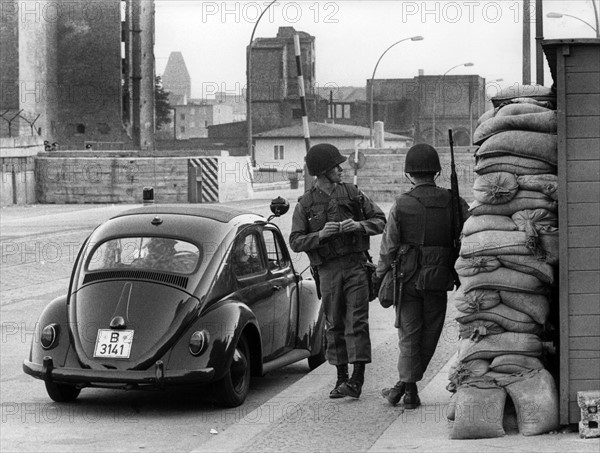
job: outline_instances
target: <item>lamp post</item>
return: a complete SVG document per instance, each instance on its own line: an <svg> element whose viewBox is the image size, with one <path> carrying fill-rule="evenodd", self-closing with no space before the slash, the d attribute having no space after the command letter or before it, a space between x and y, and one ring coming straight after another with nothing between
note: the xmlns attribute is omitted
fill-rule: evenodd
<svg viewBox="0 0 600 453"><path fill-rule="evenodd" d="M442 76L440 76L436 82L434 92L433 104L432 127L432 146L436 147L435 146L436 136L436 103L437 93L438 87L440 83L447 74L454 69L462 66L469 67L475 64L471 62L466 62L468 63L464 63L456 65L447 70Z"/></svg>
<svg viewBox="0 0 600 453"><path fill-rule="evenodd" d="M595 33L597 38L600 38L600 17L598 13L598 9L595 0L592 0L592 4L594 9L595 21L596 25L595 27L588 22L576 16L564 13L551 12L546 15L546 17L551 18L556 18L569 17L573 18L582 22L591 28Z"/></svg>
<svg viewBox="0 0 600 453"><path fill-rule="evenodd" d="M248 154L251 158L251 165L255 167L255 159L252 138L253 135L252 130L252 110L251 95L252 97L251 88L251 66L252 58L251 60L252 45L257 26L264 14L277 0L272 0L263 11L262 11L254 25L251 35L249 45L247 49L247 53L246 84L246 96L247 118L247 140Z"/></svg>
<svg viewBox="0 0 600 453"><path fill-rule="evenodd" d="M374 86L373 88L375 74L378 66L380 62L383 57L391 48L404 41L410 40L413 41L419 41L425 39L421 36L412 36L414 37L405 38L398 41L389 46L381 55L378 60L374 68L371 79L370 94L370 116L369 120L370 140L370 147L373 148L373 96Z"/></svg>

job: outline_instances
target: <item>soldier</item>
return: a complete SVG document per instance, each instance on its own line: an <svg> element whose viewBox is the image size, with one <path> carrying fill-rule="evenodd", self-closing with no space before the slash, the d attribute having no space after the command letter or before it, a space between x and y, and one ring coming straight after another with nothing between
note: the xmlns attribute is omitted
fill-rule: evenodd
<svg viewBox="0 0 600 453"><path fill-rule="evenodd" d="M457 254L453 244L452 224L453 216L451 191L436 186L435 180L441 169L438 153L431 145L417 144L410 148L406 156L404 170L414 187L397 197L390 211L382 239L375 280L379 283L397 257L399 288L396 304L397 313L395 326L398 330L400 352L398 362L399 381L391 388L383 389L382 394L391 405L396 405L404 395L405 409L413 409L421 405L416 383L421 380L434 352L442 330L446 313L447 291L460 284L455 277L454 264ZM460 206L465 220L468 216L468 204L460 197Z"/></svg>
<svg viewBox="0 0 600 453"><path fill-rule="evenodd" d="M369 236L382 233L385 223L385 216L381 209L353 185L341 182L342 169L339 165L346 160L335 146L328 144L319 144L310 148L305 159L309 175L317 177L315 185L301 196L293 214L291 234L289 240L292 250L307 253L322 295L327 328L326 336L327 344L326 356L328 361L337 368L337 381L330 395L331 399L349 396L356 398L360 396L364 379L365 365L371 361L371 347L368 320L369 298L369 278L366 265L369 246ZM349 379L348 363L353 363L353 374Z"/></svg>

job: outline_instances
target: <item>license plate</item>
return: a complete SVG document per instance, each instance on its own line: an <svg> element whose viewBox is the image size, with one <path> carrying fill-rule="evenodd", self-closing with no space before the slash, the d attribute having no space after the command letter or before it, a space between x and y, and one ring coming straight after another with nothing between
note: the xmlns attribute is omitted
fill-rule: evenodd
<svg viewBox="0 0 600 453"><path fill-rule="evenodd" d="M134 334L134 330L123 330L99 329L98 332L94 354L94 357L111 358L129 358Z"/></svg>

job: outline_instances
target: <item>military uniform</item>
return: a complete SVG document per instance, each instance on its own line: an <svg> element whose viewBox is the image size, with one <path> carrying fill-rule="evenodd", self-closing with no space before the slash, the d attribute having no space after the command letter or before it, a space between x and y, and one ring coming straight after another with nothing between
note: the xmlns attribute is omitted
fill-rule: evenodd
<svg viewBox="0 0 600 453"><path fill-rule="evenodd" d="M331 194L327 194L315 185L300 198L293 215L290 239L290 246L294 252L306 252L312 266L318 269L320 285L327 325L327 360L334 365L341 365L358 362L369 363L371 359L371 347L368 324L368 278L365 264L367 260L366 255L370 245L369 236L382 233L385 223L385 216L379 207L352 185L344 183L338 183ZM328 221L340 222L347 219L353 219L361 224L363 231L348 233L340 233L321 240L318 233Z"/></svg>
<svg viewBox="0 0 600 453"><path fill-rule="evenodd" d="M400 381L407 383L415 383L421 380L434 352L442 330L446 313L447 293L455 285L454 263L456 255L453 247L452 224L452 203L450 191L439 187L432 182L417 184L414 188L398 197L391 209L387 224L383 233L379 259L376 275L382 277L400 252L399 272L402 285L398 320L399 350L398 369ZM468 218L468 207L465 201L460 198L463 219Z"/></svg>

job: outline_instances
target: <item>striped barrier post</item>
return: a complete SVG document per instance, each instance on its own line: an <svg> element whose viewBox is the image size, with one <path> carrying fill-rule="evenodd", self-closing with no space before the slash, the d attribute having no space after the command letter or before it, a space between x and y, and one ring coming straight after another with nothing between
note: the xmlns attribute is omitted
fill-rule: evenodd
<svg viewBox="0 0 600 453"><path fill-rule="evenodd" d="M200 182L199 186L200 190L194 192L198 186L188 189L189 194L195 193L195 196L191 196L189 201L194 202L206 203L219 202L218 167L218 157L201 157L199 158L192 158L188 159L188 169L195 168L196 177L187 179L189 184L196 184Z"/></svg>
<svg viewBox="0 0 600 453"><path fill-rule="evenodd" d="M310 148L310 134L307 115L305 89L302 71L300 41L297 32L294 36L294 41L295 55L298 78L298 84L301 107L303 130L306 149L306 153ZM313 178L308 173L305 162L304 161L305 191L311 188L313 183Z"/></svg>

